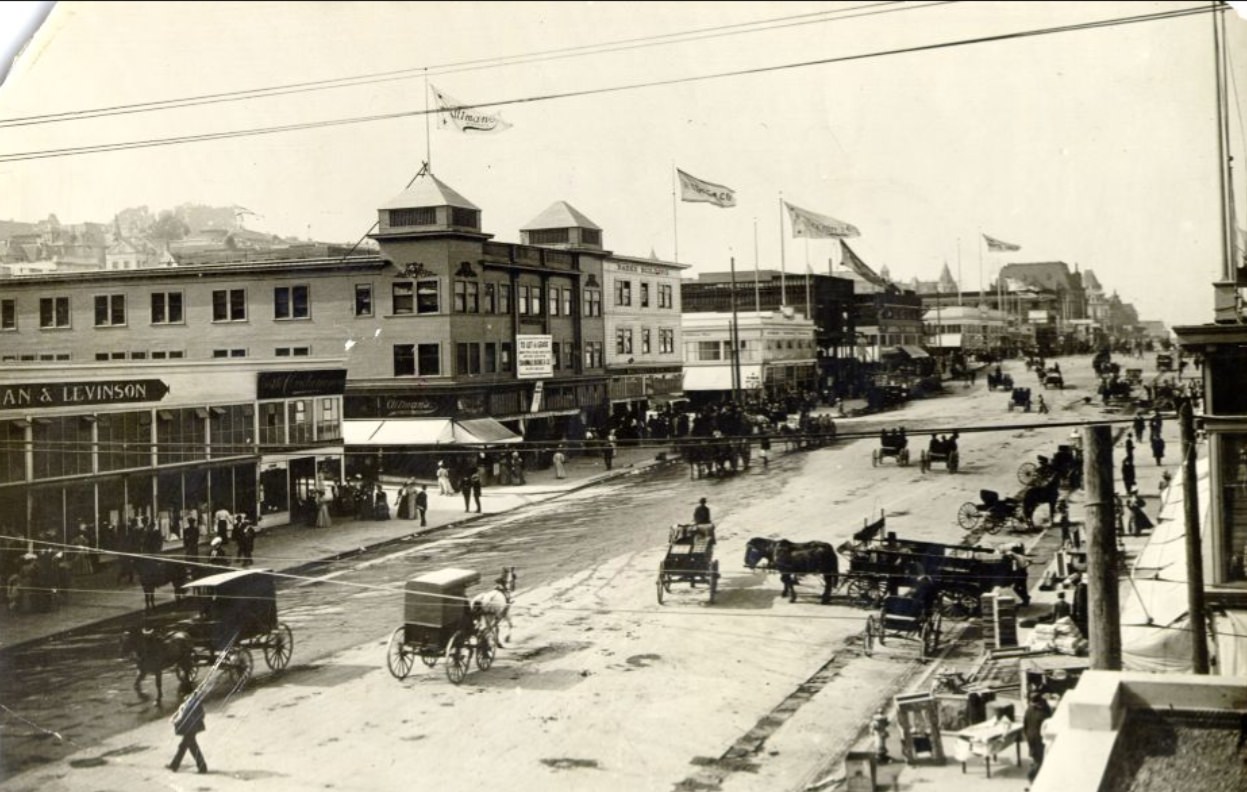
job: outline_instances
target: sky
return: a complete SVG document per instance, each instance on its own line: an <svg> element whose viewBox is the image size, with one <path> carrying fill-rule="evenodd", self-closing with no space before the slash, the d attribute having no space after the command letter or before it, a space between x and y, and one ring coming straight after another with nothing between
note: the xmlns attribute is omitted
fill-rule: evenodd
<svg viewBox="0 0 1247 792"><path fill-rule="evenodd" d="M145 205L154 211L187 202L248 208L247 228L322 241L353 242L369 231L379 206L401 192L428 157L435 175L481 207L483 229L500 241L519 242L519 229L557 200L565 200L602 227L605 247L621 254L676 259L698 272L754 268L824 272L839 258L837 241L793 239L780 201L849 222L862 232L848 242L866 263L900 281L936 279L945 263L968 291L990 283L1005 262L1058 261L1094 271L1105 288L1138 307L1141 317L1173 325L1210 322L1221 257L1212 21L1208 14L1035 35L1008 35L1159 12L1208 8L1201 2L883 3L859 2L542 3L57 3L0 86L0 219L109 222L122 208ZM4 123L17 118L288 85L317 82L318 90L57 122ZM1234 10L1225 15L1231 67L1229 123L1231 153L1247 150L1247 23ZM389 116L368 122L79 155L13 159L12 154L367 117ZM499 113L512 126L489 136L426 124L427 82L484 112ZM676 168L735 190L734 208L673 201ZM1018 244L1018 253L987 252L981 234ZM1235 176L1239 226L1247 204L1242 173ZM0 14L41 9L39 3L0 3ZM324 80L390 74L327 89ZM17 27L0 15L0 24L11 38Z"/></svg>

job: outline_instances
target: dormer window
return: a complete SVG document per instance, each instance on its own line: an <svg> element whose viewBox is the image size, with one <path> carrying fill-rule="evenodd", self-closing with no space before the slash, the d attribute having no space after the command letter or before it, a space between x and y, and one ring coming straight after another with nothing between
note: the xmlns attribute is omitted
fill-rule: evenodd
<svg viewBox="0 0 1247 792"><path fill-rule="evenodd" d="M480 226L480 211L458 207L451 207L451 225L479 230Z"/></svg>
<svg viewBox="0 0 1247 792"><path fill-rule="evenodd" d="M417 208L415 209L395 209L389 210L389 226L394 227L427 226L436 224L436 210L432 208Z"/></svg>
<svg viewBox="0 0 1247 792"><path fill-rule="evenodd" d="M602 244L602 234L600 230L584 228L581 231L581 239L583 244L600 247Z"/></svg>
<svg viewBox="0 0 1247 792"><path fill-rule="evenodd" d="M528 232L529 244L538 245L567 244L570 240L568 228L555 229L533 230Z"/></svg>

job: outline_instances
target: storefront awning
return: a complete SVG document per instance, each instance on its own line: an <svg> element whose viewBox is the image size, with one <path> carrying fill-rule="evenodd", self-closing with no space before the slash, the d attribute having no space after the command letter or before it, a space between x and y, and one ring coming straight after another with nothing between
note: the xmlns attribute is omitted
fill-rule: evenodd
<svg viewBox="0 0 1247 792"><path fill-rule="evenodd" d="M684 394L693 391L728 391L732 389L732 367L728 365L713 365L709 366L690 366L685 369L684 380ZM755 388L761 386L762 366L754 364L740 366L740 388Z"/></svg>
<svg viewBox="0 0 1247 792"><path fill-rule="evenodd" d="M344 421L344 441L347 446L431 446L518 443L523 439L492 418L461 420L441 418L395 418L391 419L361 419Z"/></svg>

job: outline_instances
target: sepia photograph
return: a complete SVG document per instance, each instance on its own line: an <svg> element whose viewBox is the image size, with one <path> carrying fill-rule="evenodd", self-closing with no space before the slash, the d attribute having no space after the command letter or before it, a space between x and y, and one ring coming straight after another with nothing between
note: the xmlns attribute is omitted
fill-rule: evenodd
<svg viewBox="0 0 1247 792"><path fill-rule="evenodd" d="M68 2L0 2L0 792L475 791L488 784L519 792L1237 792L1247 788L1247 304L1247 4L1236 2L170 2Z"/></svg>

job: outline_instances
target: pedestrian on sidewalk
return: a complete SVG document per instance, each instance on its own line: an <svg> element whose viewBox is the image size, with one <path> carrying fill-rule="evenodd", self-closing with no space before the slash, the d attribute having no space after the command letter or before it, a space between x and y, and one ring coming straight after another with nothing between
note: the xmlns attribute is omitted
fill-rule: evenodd
<svg viewBox="0 0 1247 792"><path fill-rule="evenodd" d="M763 434L759 444L760 454L765 468L769 467L769 461L771 446L770 438L768 434Z"/></svg>
<svg viewBox="0 0 1247 792"><path fill-rule="evenodd" d="M198 523L197 515L192 511L186 518L182 536L183 544L184 558L189 562L194 563L198 561L199 555L199 551L200 531Z"/></svg>
<svg viewBox="0 0 1247 792"><path fill-rule="evenodd" d="M1125 443L1125 457L1133 460L1135 446L1134 442L1128 434Z"/></svg>
<svg viewBox="0 0 1247 792"><path fill-rule="evenodd" d="M208 557L208 563L212 565L227 567L229 563L227 554L220 537L214 537L211 542Z"/></svg>
<svg viewBox="0 0 1247 792"><path fill-rule="evenodd" d="M1133 428L1136 442L1142 442L1143 435L1146 425L1146 421L1142 413L1136 413L1133 420Z"/></svg>
<svg viewBox="0 0 1247 792"><path fill-rule="evenodd" d="M222 508L215 512L214 517L217 537L221 539L223 543L228 542L232 527L231 523L232 519L228 509Z"/></svg>
<svg viewBox="0 0 1247 792"><path fill-rule="evenodd" d="M1031 695L1030 702L1023 719L1023 734L1027 743L1031 759L1031 766L1028 773L1028 781L1034 781L1041 768L1044 758L1045 747L1042 732L1043 723L1053 714L1044 694L1036 692Z"/></svg>
<svg viewBox="0 0 1247 792"><path fill-rule="evenodd" d="M1151 440L1152 454L1158 467L1162 464L1165 447L1165 443L1162 437L1158 434L1154 434Z"/></svg>
<svg viewBox="0 0 1247 792"><path fill-rule="evenodd" d="M524 461L522 455L517 451L512 451L510 464L511 480L512 484L519 485L524 485L526 482Z"/></svg>
<svg viewBox="0 0 1247 792"><path fill-rule="evenodd" d="M453 495L454 491L450 481L450 473L444 462L439 460L436 473L439 486L439 494L443 496Z"/></svg>
<svg viewBox="0 0 1247 792"><path fill-rule="evenodd" d="M188 751L195 760L199 774L206 774L208 770L206 762L197 741L197 735L206 729L205 715L202 703L202 695L196 693L190 681L184 679L180 685L179 692L183 698L182 704L171 719L176 735L182 738L172 762L167 766L171 771L177 772L185 755Z"/></svg>
<svg viewBox="0 0 1247 792"><path fill-rule="evenodd" d="M555 470L556 479L563 479L567 476L565 467L566 457L562 448L560 446L556 451L553 457L553 462Z"/></svg>
<svg viewBox="0 0 1247 792"><path fill-rule="evenodd" d="M419 517L421 527L426 527L426 514L428 506L428 500L427 485L421 485L420 490L414 494L414 498L415 510Z"/></svg>
<svg viewBox="0 0 1247 792"><path fill-rule="evenodd" d="M1121 475L1123 486L1127 493L1134 492L1136 485L1136 473L1133 458L1128 455L1123 460L1121 466Z"/></svg>
<svg viewBox="0 0 1247 792"><path fill-rule="evenodd" d="M1152 438L1157 438L1161 436L1163 424L1163 418L1158 408L1156 409L1149 420L1150 432Z"/></svg>
<svg viewBox="0 0 1247 792"><path fill-rule="evenodd" d="M482 513L481 501L482 485L481 475L474 473L470 480L470 485L471 493L476 505L476 513Z"/></svg>
<svg viewBox="0 0 1247 792"><path fill-rule="evenodd" d="M237 546L237 558L241 568L248 568L252 566L256 532L255 523L245 515L240 514L238 524L235 530L235 539Z"/></svg>
<svg viewBox="0 0 1247 792"><path fill-rule="evenodd" d="M605 466L608 471L613 469L613 460L616 449L616 436L613 430L608 435L603 447L603 454Z"/></svg>

